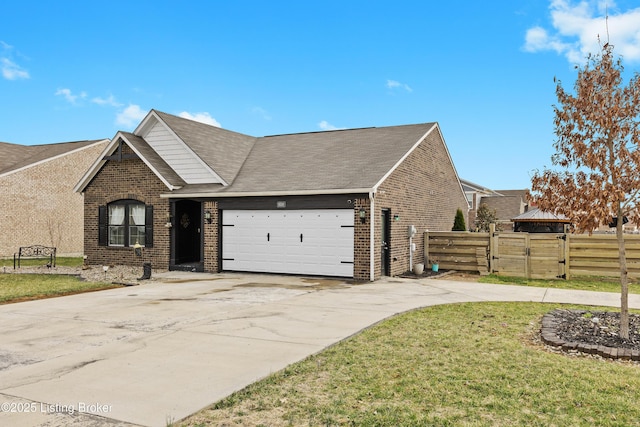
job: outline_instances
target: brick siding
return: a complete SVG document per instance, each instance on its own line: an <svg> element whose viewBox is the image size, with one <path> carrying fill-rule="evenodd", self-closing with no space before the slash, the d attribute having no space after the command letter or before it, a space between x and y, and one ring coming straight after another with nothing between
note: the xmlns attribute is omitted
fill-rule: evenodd
<svg viewBox="0 0 640 427"><path fill-rule="evenodd" d="M168 269L170 252L170 229L165 226L169 217L169 199L160 198L160 194L168 192L168 188L164 184L140 159L127 159L120 161L108 160L84 191L85 207L84 213L85 219L84 253L87 257L87 263L91 265L140 265L144 262L151 262L154 268ZM154 207L153 222L153 248L143 248L143 257L136 257L132 248L128 247L98 246L98 215L99 207L121 199L134 199ZM123 149L123 153L133 153L128 147Z"/></svg>
<svg viewBox="0 0 640 427"><path fill-rule="evenodd" d="M213 201L206 201L204 204L204 212L210 211L211 215L211 224L204 220L204 270L207 272L220 272L219 259L219 252L220 248L219 241L219 224L220 216L217 202Z"/></svg>
<svg viewBox="0 0 640 427"><path fill-rule="evenodd" d="M371 211L370 200L366 198L355 199L354 206L354 279L358 281L370 281L370 225ZM364 208L366 212L366 222L362 224L359 213L361 208ZM376 264L373 271L380 270L380 257L377 257L374 261Z"/></svg>
<svg viewBox="0 0 640 427"><path fill-rule="evenodd" d="M57 256L80 256L83 252L83 196L73 191L74 187L105 147L107 142L96 144L0 177L0 212L2 219L0 223L0 256L8 257L13 255L19 247L38 244L57 247Z"/></svg>
<svg viewBox="0 0 640 427"><path fill-rule="evenodd" d="M408 227L413 224L418 231L412 241L416 244L416 250L413 255L413 263L425 263L423 235L424 231L450 231L453 225L457 209L467 212L468 204L439 132L434 130L425 139L406 159L380 186L374 201L375 210L374 215L376 223L375 231L374 258L376 260L375 273L376 280L381 276L380 264L381 254L381 229L380 218L382 209L389 209L391 216L390 238L391 254L390 275L400 275L410 269L410 259ZM396 214L399 219L394 221Z"/></svg>

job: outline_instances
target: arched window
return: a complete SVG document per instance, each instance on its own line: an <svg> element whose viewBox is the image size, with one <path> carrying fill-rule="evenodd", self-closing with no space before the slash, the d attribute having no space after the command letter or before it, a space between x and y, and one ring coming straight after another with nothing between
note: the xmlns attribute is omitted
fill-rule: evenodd
<svg viewBox="0 0 640 427"><path fill-rule="evenodd" d="M152 247L153 238L152 234L153 214L153 207L145 204L136 200L119 200L100 207L99 216L99 245L118 247L131 247L137 244L148 247Z"/></svg>

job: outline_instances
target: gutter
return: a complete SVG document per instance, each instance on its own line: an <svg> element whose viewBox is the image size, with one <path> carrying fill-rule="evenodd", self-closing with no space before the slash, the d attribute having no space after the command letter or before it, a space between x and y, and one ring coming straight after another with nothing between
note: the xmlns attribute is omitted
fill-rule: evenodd
<svg viewBox="0 0 640 427"><path fill-rule="evenodd" d="M225 198L252 197L283 196L312 195L343 194L357 194L368 193L371 200L373 192L371 188L355 188L353 189L333 189L311 190L277 191L240 192L224 192L226 193L216 192L170 193L162 194L159 196L162 198Z"/></svg>

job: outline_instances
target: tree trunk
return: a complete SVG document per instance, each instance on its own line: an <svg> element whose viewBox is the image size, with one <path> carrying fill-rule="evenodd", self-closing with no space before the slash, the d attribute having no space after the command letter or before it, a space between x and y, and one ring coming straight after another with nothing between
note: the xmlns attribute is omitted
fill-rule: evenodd
<svg viewBox="0 0 640 427"><path fill-rule="evenodd" d="M621 303L620 326L620 337L624 339L629 339L629 318L628 295L628 275L626 259L626 253L623 229L623 213L619 202L618 202L616 230L616 233L619 250L620 283L621 285Z"/></svg>

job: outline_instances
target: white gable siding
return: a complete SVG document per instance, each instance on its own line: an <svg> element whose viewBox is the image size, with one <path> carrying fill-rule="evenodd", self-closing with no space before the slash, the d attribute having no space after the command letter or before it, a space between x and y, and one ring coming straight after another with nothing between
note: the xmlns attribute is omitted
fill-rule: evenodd
<svg viewBox="0 0 640 427"><path fill-rule="evenodd" d="M156 122L144 136L145 141L154 149L185 182L190 184L213 183L220 183L219 178L185 145L180 141L160 122Z"/></svg>

